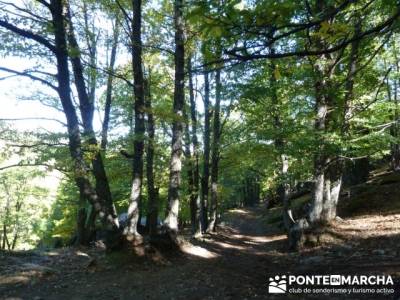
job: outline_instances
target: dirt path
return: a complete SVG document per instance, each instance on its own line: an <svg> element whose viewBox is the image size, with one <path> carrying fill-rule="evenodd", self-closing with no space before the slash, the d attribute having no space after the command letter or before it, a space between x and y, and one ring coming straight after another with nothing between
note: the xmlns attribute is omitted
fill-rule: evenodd
<svg viewBox="0 0 400 300"><path fill-rule="evenodd" d="M287 253L286 248L286 238L277 227L266 224L262 217L263 211L262 207L233 210L226 215L218 234L209 236L204 239L184 248L185 253L167 260L161 259L156 263L124 253L114 253L106 255L102 252L85 249L64 249L44 254L0 257L0 299L185 299L257 299L278 298L283 299L281 295L275 296L269 295L267 287L268 277L283 274L354 274L385 273L399 277L400 264L398 248L399 233L395 226L400 222L400 216L390 216L376 221L376 230L389 230L390 238L385 238L368 230L369 236L363 236L365 221L360 219L343 222L342 227L350 242L298 253ZM307 299L312 297L306 296L285 296L290 299ZM340 297L327 299L344 299ZM319 294L315 299L321 299Z"/></svg>

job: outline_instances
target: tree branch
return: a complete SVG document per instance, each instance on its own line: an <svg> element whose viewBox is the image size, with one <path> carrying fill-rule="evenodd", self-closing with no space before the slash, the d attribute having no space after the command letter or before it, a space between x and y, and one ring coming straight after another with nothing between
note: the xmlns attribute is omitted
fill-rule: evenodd
<svg viewBox="0 0 400 300"><path fill-rule="evenodd" d="M400 9L399 7L394 15L393 15L385 21L378 25L357 35L355 35L351 38L347 39L336 45L329 48L318 50L309 50L293 51L277 53L253 54L246 54L242 55L237 53L237 49L225 50L225 54L229 55L243 62L248 61L259 59L273 59L289 57L294 56L301 57L310 56L314 56L332 53L337 51L347 46L353 42L359 40L363 38L386 30L391 27L395 20L399 18L400 14ZM215 61L208 63L208 65L211 65L229 61L233 58L230 59L226 59Z"/></svg>
<svg viewBox="0 0 400 300"><path fill-rule="evenodd" d="M34 0L37 2L45 6L50 10L52 10L51 4L44 0Z"/></svg>
<svg viewBox="0 0 400 300"><path fill-rule="evenodd" d="M15 164L4 166L5 167L0 167L0 171L3 171L11 168L22 167L36 167L43 166L47 168L54 169L66 174L68 173L67 170L61 169L49 164L43 163L17 163L19 164Z"/></svg>
<svg viewBox="0 0 400 300"><path fill-rule="evenodd" d="M38 81L48 86L56 91L58 91L58 87L57 87L50 82L44 79L31 74L32 72L42 74L49 76L55 76L54 74L46 73L47 72L36 71L26 70L22 71L22 72L3 67L0 67L0 71L2 71L14 74L17 76L22 76L27 77L33 80ZM0 78L0 80L6 79L10 77L6 77L4 78Z"/></svg>
<svg viewBox="0 0 400 300"><path fill-rule="evenodd" d="M0 118L0 121L22 121L37 120L52 121L57 122L66 127L67 125L67 124L57 119L52 118L38 117L28 117L26 118Z"/></svg>
<svg viewBox="0 0 400 300"><path fill-rule="evenodd" d="M21 36L35 41L44 46L54 53L57 51L54 45L45 38L44 37L33 32L28 30L22 29L16 26L15 26L4 20L0 20L0 27L2 27L15 33Z"/></svg>
<svg viewBox="0 0 400 300"><path fill-rule="evenodd" d="M27 145L23 144L8 144L6 145L10 147L23 148L33 148L43 146L53 147L58 146L68 146L68 144L64 143L48 143L43 142L39 143Z"/></svg>

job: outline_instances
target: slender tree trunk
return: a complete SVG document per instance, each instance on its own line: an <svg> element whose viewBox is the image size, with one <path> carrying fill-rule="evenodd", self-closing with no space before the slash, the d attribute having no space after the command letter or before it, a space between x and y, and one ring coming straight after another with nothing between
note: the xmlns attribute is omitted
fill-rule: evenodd
<svg viewBox="0 0 400 300"><path fill-rule="evenodd" d="M283 184L283 219L284 225L287 231L288 232L295 222L292 211L290 205L290 185L286 182L288 174L289 162L288 157L287 155L282 153L281 156L281 174L284 181Z"/></svg>
<svg viewBox="0 0 400 300"><path fill-rule="evenodd" d="M3 237L2 242L2 249L5 250L6 248L5 249L7 242L7 226L4 222L3 227L3 234L2 239Z"/></svg>
<svg viewBox="0 0 400 300"><path fill-rule="evenodd" d="M88 91L87 91L90 102L93 103L95 102L96 93L97 77L97 72L96 68L97 62L97 37L95 34L94 22L90 23L88 10L88 6L86 2L82 1L83 3L83 13L85 36L86 42L86 46L88 50L89 57L89 61L90 67L89 65L90 72L88 72L87 79Z"/></svg>
<svg viewBox="0 0 400 300"><path fill-rule="evenodd" d="M215 99L213 127L212 155L211 162L211 191L210 214L210 220L208 226L207 231L212 232L216 231L217 218L218 196L219 156L220 146L219 148L220 140L221 129L220 118L220 107L222 87L221 80L221 68L216 71L215 83L216 95Z"/></svg>
<svg viewBox="0 0 400 300"><path fill-rule="evenodd" d="M9 245L7 233L8 230L7 225L10 215L10 204L11 200L10 198L11 196L6 182L4 182L3 185L4 191L5 189L7 199L6 202L4 215L3 228L3 232L2 249L6 250L5 249L6 245L8 246Z"/></svg>
<svg viewBox="0 0 400 300"><path fill-rule="evenodd" d="M190 110L192 130L193 158L193 190L190 198L191 218L192 232L195 236L201 234L200 213L201 199L200 201L199 186L200 179L199 168L199 156L200 148L197 136L197 112L195 98L194 93L191 56L188 60L187 66L189 79L189 90Z"/></svg>
<svg viewBox="0 0 400 300"><path fill-rule="evenodd" d="M133 176L133 178L131 189L130 204L128 210L128 224L124 231L128 239L141 242L141 236L137 231L137 227L139 220L139 205L141 194L143 174L143 158L144 146L145 124L144 116L145 112L144 81L142 65L142 40L141 36L142 8L141 9L142 4L141 0L133 0L132 3L133 10L132 31L132 64L134 76L134 95L135 99L134 104L135 117L134 138Z"/></svg>
<svg viewBox="0 0 400 300"><path fill-rule="evenodd" d="M118 45L119 37L119 22L118 18L116 18L114 27L113 42L112 41L110 60L108 68L108 72L109 72L107 80L106 95L104 113L104 117L102 125L101 140L101 149L105 151L108 143L108 136L109 124L111 108L112 101L113 85L113 75L115 67L116 55Z"/></svg>
<svg viewBox="0 0 400 300"><path fill-rule="evenodd" d="M170 170L168 198L167 215L165 221L165 227L168 232L174 234L178 232L179 196L181 181L181 157L182 151L183 119L184 93L184 34L183 11L183 0L175 0L174 5L175 42L175 53L174 57L175 63L175 76L174 95L173 112L175 116L172 128L172 146Z"/></svg>
<svg viewBox="0 0 400 300"><path fill-rule="evenodd" d="M196 220L196 200L194 197L195 193L195 189L194 176L195 168L190 147L191 147L190 128L189 123L189 119L187 114L185 104L183 110L183 116L185 121L184 130L184 152L187 169L188 185L188 189L190 200L191 223L192 227L192 234L195 234L196 228L195 230Z"/></svg>
<svg viewBox="0 0 400 300"><path fill-rule="evenodd" d="M147 122L148 139L147 150L146 175L147 179L148 199L148 205L147 209L148 213L147 219L150 237L154 237L157 233L158 206L158 189L156 189L154 181L154 156L155 134L155 125L154 118L152 110L151 87L151 75L149 70L149 79L146 88L147 94L146 100Z"/></svg>
<svg viewBox="0 0 400 300"><path fill-rule="evenodd" d="M210 92L209 75L208 71L205 71L204 76L204 85L205 89L204 98L204 132L203 141L204 145L203 164L203 175L201 181L201 204L200 208L201 220L201 232L205 231L208 225L208 207L209 185L209 181L210 173L209 169L210 161L210 135L211 137L210 126L211 113L210 102Z"/></svg>
<svg viewBox="0 0 400 300"><path fill-rule="evenodd" d="M292 212L290 208L290 200L289 196L290 190L290 186L287 180L288 170L289 164L288 157L285 153L285 142L281 132L282 132L282 119L280 115L280 100L278 95L277 84L277 78L276 74L277 70L277 67L274 61L271 61L270 66L270 75L271 101L273 105L274 116L274 126L276 137L274 141L275 148L278 153L280 160L280 182L277 188L277 194L279 199L283 204L283 220L287 233L290 229L290 228L294 223ZM271 53L275 53L275 49L271 44L270 49Z"/></svg>
<svg viewBox="0 0 400 300"><path fill-rule="evenodd" d="M311 208L308 215L309 217L309 221L312 223L320 221L321 216L323 208L324 197L325 179L325 171L326 161L325 150L323 146L323 140L318 144L320 145L315 155L314 162L314 187L312 191L312 201ZM316 112L315 129L318 135L323 135L325 131L326 115L328 110L328 106L323 95L323 89L322 82L318 78L315 85L316 95L316 99L315 108Z"/></svg>

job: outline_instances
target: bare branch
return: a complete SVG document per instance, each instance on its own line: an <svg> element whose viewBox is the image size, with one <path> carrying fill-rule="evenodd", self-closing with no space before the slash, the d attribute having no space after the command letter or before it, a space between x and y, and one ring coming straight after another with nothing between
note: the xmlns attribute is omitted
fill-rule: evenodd
<svg viewBox="0 0 400 300"><path fill-rule="evenodd" d="M44 72L38 71L26 70L22 71L22 72L3 67L0 67L0 71L11 73L17 76L22 76L27 77L33 80L38 81L50 87L56 91L58 91L58 87L57 87L50 82L44 79L31 74L32 73L36 73L43 74L49 76L53 76L55 75ZM6 79L10 77L9 75L8 77L2 78L0 78L0 80Z"/></svg>
<svg viewBox="0 0 400 300"><path fill-rule="evenodd" d="M52 121L57 122L62 125L65 126L67 126L67 124L57 119L52 118L38 117L28 117L24 118L0 118L0 121L26 121L35 120Z"/></svg>
<svg viewBox="0 0 400 300"><path fill-rule="evenodd" d="M21 148L34 148L42 146L54 147L55 146L68 146L68 144L64 143L50 143L40 142L42 143L37 143L28 145L24 144L8 144L6 145L10 147Z"/></svg>
<svg viewBox="0 0 400 300"><path fill-rule="evenodd" d="M125 9L121 4L119 0L116 0L116 3L123 14L125 18L127 24L130 24L132 22L132 18L129 15ZM130 25L129 28L130 30Z"/></svg>
<svg viewBox="0 0 400 300"><path fill-rule="evenodd" d="M58 168L52 165L44 163L26 163L20 162L20 163L9 165L2 167L0 167L0 171L3 171L11 168L22 167L38 167L43 166L50 169L54 169L59 171L63 173L68 173L68 171L64 169Z"/></svg>
<svg viewBox="0 0 400 300"><path fill-rule="evenodd" d="M19 11L20 11L29 15L34 18L28 18L35 21L42 21L47 22L51 21L47 19L34 13L30 10L20 7L13 3L5 1L0 1L0 3L5 5L10 6L14 8ZM26 16L21 15L7 10L8 12L17 16L26 17ZM5 11L4 8L3 10Z"/></svg>

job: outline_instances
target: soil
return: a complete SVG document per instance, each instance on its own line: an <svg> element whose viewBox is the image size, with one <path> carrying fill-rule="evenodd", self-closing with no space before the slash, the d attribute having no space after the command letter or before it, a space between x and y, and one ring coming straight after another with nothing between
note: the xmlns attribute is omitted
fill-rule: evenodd
<svg viewBox="0 0 400 300"><path fill-rule="evenodd" d="M278 226L266 223L264 206L251 208L235 209L226 214L217 234L207 235L201 240L195 240L185 244L179 254L163 256L156 253L150 257L144 252L133 253L121 252L106 253L99 248L66 248L44 252L17 252L10 254L0 253L0 299L100 299L282 299L380 299L378 295L314 295L296 294L274 295L268 293L268 279L273 276L295 274L302 275L333 274L352 275L387 274L394 278L395 284L399 284L400 274L399 246L400 238L400 214L363 216L336 221L325 233L323 243L318 246L295 253L288 252L286 237ZM381 295L383 299L398 299L399 295ZM396 293L400 291L400 286L395 286Z"/></svg>

